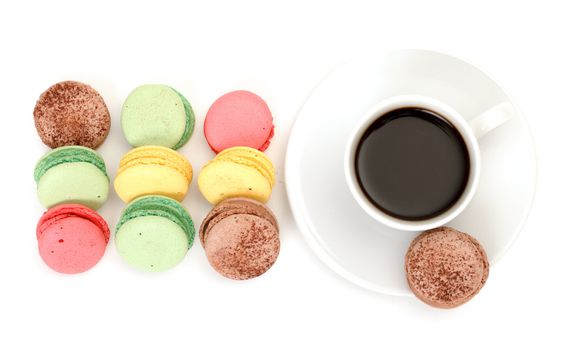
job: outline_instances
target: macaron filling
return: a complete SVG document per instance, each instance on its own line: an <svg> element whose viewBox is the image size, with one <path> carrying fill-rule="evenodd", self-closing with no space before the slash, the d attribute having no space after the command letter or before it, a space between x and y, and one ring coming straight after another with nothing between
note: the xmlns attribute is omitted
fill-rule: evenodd
<svg viewBox="0 0 577 350"><path fill-rule="evenodd" d="M192 219L186 210L176 201L167 197L159 196L144 196L134 201L128 205L124 211L120 220L116 227L116 233L127 222L137 217L150 216L156 216L165 218L175 223L186 233L188 241L188 248L191 249L194 239L195 231Z"/></svg>
<svg viewBox="0 0 577 350"><path fill-rule="evenodd" d="M180 140L178 141L176 145L171 148L178 149L182 147L190 138L194 129L194 119L195 121L194 113L190 104L188 100L180 93L176 89L171 88L179 97L183 104L185 112L185 129Z"/></svg>
<svg viewBox="0 0 577 350"><path fill-rule="evenodd" d="M83 162L92 164L100 170L108 179L105 163L101 156L94 151L92 149L80 146L65 146L56 149L48 153L39 160L34 171L34 178L36 183L38 183L43 175L50 169L60 164L76 162Z"/></svg>

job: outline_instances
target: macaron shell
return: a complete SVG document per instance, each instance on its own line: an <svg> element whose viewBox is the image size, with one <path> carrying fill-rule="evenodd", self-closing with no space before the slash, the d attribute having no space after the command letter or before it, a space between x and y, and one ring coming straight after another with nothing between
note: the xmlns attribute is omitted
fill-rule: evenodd
<svg viewBox="0 0 577 350"><path fill-rule="evenodd" d="M109 111L103 99L97 91L88 85L80 82L72 81L65 81L53 85L40 95L33 112L35 125L38 133L43 142L49 147L54 148L70 145L80 145L95 149L106 139L109 132L111 123Z"/></svg>
<svg viewBox="0 0 577 350"><path fill-rule="evenodd" d="M118 229L115 237L115 241L118 252L127 263L142 270L149 271L163 271L172 268L182 261L186 254L189 248L187 235L181 227L172 221L166 218L157 216L142 216L130 220L125 223Z"/></svg>
<svg viewBox="0 0 577 350"><path fill-rule="evenodd" d="M213 160L202 169L198 178L198 185L201 192L206 199L214 205L225 199L235 197L248 197L263 203L267 202L271 194L272 190L270 182L258 170L253 167L229 161L225 161Z"/></svg>
<svg viewBox="0 0 577 350"><path fill-rule="evenodd" d="M195 228L191 217L187 210L177 201L166 196L152 195L143 196L129 203L124 210L120 219L117 224L117 230L127 222L137 217L150 216L157 216L166 218L180 226L182 230L186 233L188 241L188 248L192 247L195 235Z"/></svg>
<svg viewBox="0 0 577 350"><path fill-rule="evenodd" d="M187 159L179 153L169 148L160 146L142 146L134 149L126 153L121 160L119 168L114 183L115 190L121 199L127 203L138 197L146 195L163 195L179 201L183 200L188 190L193 175L192 171L192 167Z"/></svg>
<svg viewBox="0 0 577 350"><path fill-rule="evenodd" d="M130 167L141 165L159 165L172 167L183 174L189 183L192 179L193 173L192 167L188 160L179 153L169 148L157 146L143 146L134 149L126 153L121 160L118 172L119 173Z"/></svg>
<svg viewBox="0 0 577 350"><path fill-rule="evenodd" d="M207 214L199 229L199 237L202 245L204 246L206 233L211 230L213 226L219 222L224 218L236 214L248 214L260 217L270 222L278 232L279 228L278 223L274 214L268 207L258 201L247 198L239 197L234 197L222 201L217 205Z"/></svg>
<svg viewBox="0 0 577 350"><path fill-rule="evenodd" d="M46 264L55 271L68 274L81 273L91 268L99 262L104 252L109 239L110 232L107 223L94 211L84 206L73 204L65 204L53 208L47 211L40 219L37 226L38 249L41 257Z"/></svg>
<svg viewBox="0 0 577 350"><path fill-rule="evenodd" d="M174 199L178 201L182 201L186 195L189 185L187 178L183 176L181 172L171 167L153 164L149 165L143 164L126 169L118 174L114 182L115 189L118 195L123 201L128 203L138 197L145 195L163 195Z"/></svg>
<svg viewBox="0 0 577 350"><path fill-rule="evenodd" d="M181 140L186 133L187 119L187 112L180 96L174 89L164 85L149 84L140 86L133 90L127 98L122 108L121 119L122 129L127 140L132 146L157 145L173 148L183 143Z"/></svg>
<svg viewBox="0 0 577 350"><path fill-rule="evenodd" d="M216 157L216 159L232 159L240 163L249 164L258 168L269 180L272 187L275 182L275 171L274 166L270 159L262 152L249 147L233 147L221 151Z"/></svg>
<svg viewBox="0 0 577 350"><path fill-rule="evenodd" d="M74 163L62 163L51 168L44 173L39 180L37 187L38 198L43 205L48 208L65 203L75 203L84 205L95 210L101 207L106 201L108 197L109 187L109 179L101 170L92 164L84 162L76 162Z"/></svg>
<svg viewBox="0 0 577 350"><path fill-rule="evenodd" d="M265 101L257 95L248 91L240 90L225 94L215 101L209 109L206 116L204 126L204 133L210 147L217 153L227 148L238 146L247 146L264 151L270 143L270 139L274 134L273 118L269 108Z"/></svg>
<svg viewBox="0 0 577 350"><path fill-rule="evenodd" d="M277 230L271 222L262 218L248 214L237 214L228 216L212 227L205 239L205 252L209 262L216 271L227 278L241 280L257 277L269 270L276 260L280 250L280 242Z"/></svg>
<svg viewBox="0 0 577 350"><path fill-rule="evenodd" d="M422 233L413 240L405 256L405 269L409 286L415 295L422 301L432 306L442 308L453 308L463 304L470 300L479 292L486 282L489 272L489 264L487 256L482 246L474 237L449 227L439 227Z"/></svg>
<svg viewBox="0 0 577 350"><path fill-rule="evenodd" d="M222 156L218 156L215 161L229 161L240 165L244 165L253 168L259 172L262 176L266 178L269 183L271 187L273 186L275 181L274 172L272 172L261 162L253 158L239 156L234 154L227 154Z"/></svg>
<svg viewBox="0 0 577 350"><path fill-rule="evenodd" d="M46 211L38 221L36 229L37 238L39 238L48 227L56 223L60 220L67 217L80 217L91 222L99 227L106 241L108 242L110 235L110 231L107 222L95 211L85 206L77 204L65 204L56 206Z"/></svg>
<svg viewBox="0 0 577 350"><path fill-rule="evenodd" d="M53 225L44 232L40 237L38 241L38 247L40 255L45 263L55 271L68 274L80 273L88 270L97 264L103 255L107 244L98 226L86 220L76 217L71 217L61 220L57 225Z"/></svg>
<svg viewBox="0 0 577 350"><path fill-rule="evenodd" d="M51 168L60 164L67 163L82 162L89 163L101 170L104 175L108 177L105 163L103 158L95 151L89 148L81 146L63 146L46 153L37 163L34 170L34 178L36 182Z"/></svg>
<svg viewBox="0 0 577 350"><path fill-rule="evenodd" d="M192 107L189 102L182 94L177 91L173 89L181 99L181 100L185 109L186 121L185 128L184 132L179 141L172 149L178 149L185 145L193 134L195 123L195 116Z"/></svg>

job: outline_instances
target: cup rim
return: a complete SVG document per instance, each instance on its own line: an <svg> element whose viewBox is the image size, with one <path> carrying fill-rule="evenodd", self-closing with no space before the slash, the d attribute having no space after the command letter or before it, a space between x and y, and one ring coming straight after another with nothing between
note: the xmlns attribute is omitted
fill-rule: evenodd
<svg viewBox="0 0 577 350"><path fill-rule="evenodd" d="M479 182L480 168L480 153L479 146L472 129L462 115L446 104L431 97L412 94L406 94L387 98L377 103L367 111L353 129L345 145L344 166L346 184L358 205L370 216L377 221L392 228L405 231L422 231L442 226L458 216L467 206L475 193ZM427 109L442 117L459 131L465 143L469 156L470 168L467 184L457 202L443 212L433 218L422 220L408 220L395 217L380 210L368 199L362 190L358 181L355 170L355 160L358 144L366 129L377 119L384 114L397 109L410 107Z"/></svg>

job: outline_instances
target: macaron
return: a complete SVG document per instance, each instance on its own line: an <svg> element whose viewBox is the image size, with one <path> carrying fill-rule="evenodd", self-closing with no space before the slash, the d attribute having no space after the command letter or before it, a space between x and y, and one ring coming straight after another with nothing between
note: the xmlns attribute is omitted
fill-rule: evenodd
<svg viewBox="0 0 577 350"><path fill-rule="evenodd" d="M110 235L109 228L105 220L92 209L78 204L63 204L50 209L43 214L38 223L36 233L39 253L44 262L55 271L68 274L80 273L88 270L99 262L105 251Z"/></svg>
<svg viewBox="0 0 577 350"><path fill-rule="evenodd" d="M265 154L255 149L247 147L234 147L222 151L212 160L202 168L198 178L198 185L201 192L206 199L214 205L225 199L235 197L243 197L255 199L263 203L267 202L271 194L275 181L275 173L273 164Z"/></svg>
<svg viewBox="0 0 577 350"><path fill-rule="evenodd" d="M146 84L138 87L131 92L123 104L121 115L121 121L122 129L127 140L134 147L149 145L157 145L175 149L182 147L190 138L194 129L195 117L190 104L184 96L170 86L155 84Z"/></svg>
<svg viewBox="0 0 577 350"><path fill-rule="evenodd" d="M47 208L66 203L73 203L80 204L96 210L101 207L108 198L109 180L103 158L92 149L80 146L64 146L50 151L37 162L34 172L34 178L37 184L37 192L40 202Z"/></svg>
<svg viewBox="0 0 577 350"><path fill-rule="evenodd" d="M95 149L103 142L109 133L111 121L109 111L103 99L97 91L88 85L80 82L72 81L65 81L53 85L40 95L33 112L35 125L39 136L47 146L54 148L71 145L78 145Z"/></svg>
<svg viewBox="0 0 577 350"><path fill-rule="evenodd" d="M280 249L279 229L277 221L273 213L264 205L257 201L246 198L230 198L221 202L210 211L202 223L199 232L201 242L204 248L208 261L213 268L224 277L237 280L244 280L257 277L268 271L277 259Z"/></svg>
<svg viewBox="0 0 577 350"><path fill-rule="evenodd" d="M193 221L184 207L178 202L170 198L162 196L144 196L128 204L123 213L116 227L115 243L119 254L128 264L145 271L161 271L169 269L180 263L193 243L195 232Z"/></svg>
<svg viewBox="0 0 577 350"><path fill-rule="evenodd" d="M177 152L169 148L160 146L143 146L134 149L125 154L121 160L114 183L114 187L119 197L125 202L129 202L138 197L145 195L150 195L154 194L167 196L179 201L182 201L186 194L193 176L192 166L186 158Z"/></svg>
<svg viewBox="0 0 577 350"><path fill-rule="evenodd" d="M470 235L449 227L441 227L426 231L414 239L409 248L405 258L405 267L407 279L410 288L419 299L432 306L440 308L452 308L463 304L472 299L483 287L488 277L489 271L489 264L487 256L483 248L477 240Z"/></svg>
<svg viewBox="0 0 577 350"><path fill-rule="evenodd" d="M267 149L274 134L273 118L270 109L264 100L257 95L251 92L243 90L239 90L230 92L220 97L212 104L207 113L204 124L204 132L206 140L213 151L217 153L228 148L238 146L245 146L254 148L263 151Z"/></svg>

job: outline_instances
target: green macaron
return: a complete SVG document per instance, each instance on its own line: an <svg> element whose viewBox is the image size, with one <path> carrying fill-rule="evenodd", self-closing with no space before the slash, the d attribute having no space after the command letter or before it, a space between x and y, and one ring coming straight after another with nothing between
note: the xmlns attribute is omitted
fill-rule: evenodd
<svg viewBox="0 0 577 350"><path fill-rule="evenodd" d="M80 146L64 146L50 151L37 162L34 172L34 178L37 184L37 191L40 202L47 208L62 204L72 203L81 204L95 210L101 207L108 198L109 180L103 158L92 149Z"/></svg>
<svg viewBox="0 0 577 350"><path fill-rule="evenodd" d="M121 123L124 134L128 142L133 146L158 145L174 149L182 147L190 138L194 129L195 117L190 104L184 96L170 86L155 84L147 84L138 87L131 92L123 104L121 115Z"/></svg>
<svg viewBox="0 0 577 350"><path fill-rule="evenodd" d="M146 271L161 271L169 269L180 263L192 245L195 234L194 224L188 212L180 203L168 197L152 195L140 197L127 205L116 227L115 241L118 252L127 263L133 266Z"/></svg>

